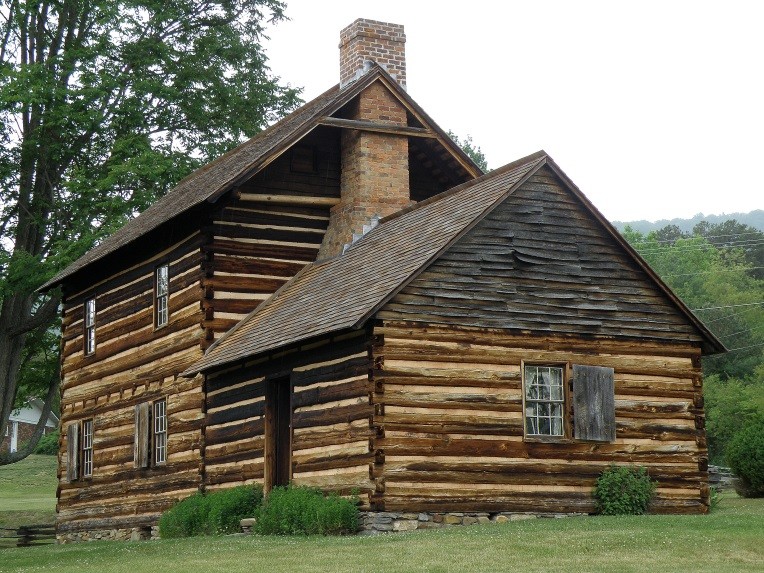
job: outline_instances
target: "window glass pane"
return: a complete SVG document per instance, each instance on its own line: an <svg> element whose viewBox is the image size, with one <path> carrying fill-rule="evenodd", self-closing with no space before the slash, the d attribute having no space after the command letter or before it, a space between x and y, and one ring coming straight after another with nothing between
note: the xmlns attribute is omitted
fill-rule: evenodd
<svg viewBox="0 0 764 573"><path fill-rule="evenodd" d="M82 466L83 476L91 476L93 471L93 420L87 420L83 421L82 430L82 436L83 464Z"/></svg>
<svg viewBox="0 0 764 573"><path fill-rule="evenodd" d="M168 307L169 285L169 278L168 265L156 268L156 282L155 289L156 293L155 304L155 318L157 327L167 324L169 317Z"/></svg>
<svg viewBox="0 0 764 573"><path fill-rule="evenodd" d="M95 299L90 299L85 302L84 323L85 327L84 338L84 348L85 354L90 354L94 352L95 348L95 316L96 310L95 303Z"/></svg>
<svg viewBox="0 0 764 573"><path fill-rule="evenodd" d="M165 399L154 403L153 410L154 447L154 463L161 464L166 462L167 446L167 427L166 404Z"/></svg>
<svg viewBox="0 0 764 573"><path fill-rule="evenodd" d="M156 290L157 292L157 296L166 295L168 292L168 268L166 265L161 267L157 268L156 274L157 280Z"/></svg>
<svg viewBox="0 0 764 573"><path fill-rule="evenodd" d="M525 411L525 425L526 433L535 435L564 436L564 382L563 368L555 366L525 366L524 373L524 379L526 406Z"/></svg>

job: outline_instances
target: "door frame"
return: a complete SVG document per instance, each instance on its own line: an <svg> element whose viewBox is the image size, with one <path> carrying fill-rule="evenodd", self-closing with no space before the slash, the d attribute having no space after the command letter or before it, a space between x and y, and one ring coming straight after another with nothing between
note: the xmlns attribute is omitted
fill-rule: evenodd
<svg viewBox="0 0 764 573"><path fill-rule="evenodd" d="M265 432L264 490L267 494L273 487L288 485L292 475L292 441L293 430L292 426L293 410L292 402L293 388L290 375L286 375L265 380Z"/></svg>

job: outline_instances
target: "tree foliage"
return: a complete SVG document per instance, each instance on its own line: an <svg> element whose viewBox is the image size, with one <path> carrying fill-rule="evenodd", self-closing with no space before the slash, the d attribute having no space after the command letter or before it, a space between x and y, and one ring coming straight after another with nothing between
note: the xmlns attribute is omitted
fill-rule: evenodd
<svg viewBox="0 0 764 573"><path fill-rule="evenodd" d="M669 227L644 235L627 227L623 235L682 300L727 347L730 352L705 358L703 365L706 376L717 373L722 379L733 378L745 379L751 376L764 361L764 281L752 274L757 264L754 251L745 249L735 240L714 243L711 239L699 234L686 234ZM729 229L726 225L697 226L705 230L722 227ZM757 231L759 243L764 244L764 234Z"/></svg>
<svg viewBox="0 0 764 573"><path fill-rule="evenodd" d="M489 170L486 158L480 147L474 143L471 136L467 135L465 139L461 140L455 133L449 130L448 135L475 163L486 174Z"/></svg>
<svg viewBox="0 0 764 573"><path fill-rule="evenodd" d="M716 224L701 222L695 226L693 233L685 233L673 224L645 235L627 227L623 235L683 301L726 346L730 352L704 357L706 422L710 460L723 465L727 448L736 434L764 415L764 282L761 272L764 262L764 232L731 220Z"/></svg>
<svg viewBox="0 0 764 573"><path fill-rule="evenodd" d="M719 465L725 465L727 448L733 437L742 429L754 423L757 418L764 417L764 377L754 371L753 375L744 380L734 378L725 380L716 375L708 376L704 382L704 388L706 415L706 427L710 462Z"/></svg>
<svg viewBox="0 0 764 573"><path fill-rule="evenodd" d="M55 318L59 300L55 292L42 299L34 293L39 285L168 190L188 172L254 134L296 105L299 91L283 86L270 74L261 45L265 23L283 19L285 5L278 0L4 0L0 6L0 378L0 431L4 430L13 402L26 392L56 395L54 383L58 376L48 357L56 351L46 332Z"/></svg>

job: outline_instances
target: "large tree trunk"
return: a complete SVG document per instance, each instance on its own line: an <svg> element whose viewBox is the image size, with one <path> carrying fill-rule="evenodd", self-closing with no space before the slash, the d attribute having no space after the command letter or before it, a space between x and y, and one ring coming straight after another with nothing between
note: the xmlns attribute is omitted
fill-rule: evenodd
<svg viewBox="0 0 764 573"><path fill-rule="evenodd" d="M44 400L44 404L42 412L33 433L28 442L14 453L0 453L0 466L17 462L22 460L34 452L43 433L52 408L52 404L56 394L59 390L58 377L58 369L56 375L51 382L46 396Z"/></svg>

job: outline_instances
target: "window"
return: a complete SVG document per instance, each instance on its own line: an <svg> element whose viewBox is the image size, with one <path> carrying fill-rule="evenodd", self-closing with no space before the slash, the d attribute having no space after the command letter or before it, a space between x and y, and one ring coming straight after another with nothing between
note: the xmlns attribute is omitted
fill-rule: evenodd
<svg viewBox="0 0 764 573"><path fill-rule="evenodd" d="M84 314L84 353L87 355L94 354L96 345L95 329L96 303L95 298L86 300Z"/></svg>
<svg viewBox="0 0 764 573"><path fill-rule="evenodd" d="M136 468L145 468L165 464L167 460L167 433L168 425L167 421L166 398L152 402L147 402L135 405L135 421L136 427L134 441L134 463Z"/></svg>
<svg viewBox="0 0 764 573"><path fill-rule="evenodd" d="M563 366L553 366L525 365L524 370L525 398L525 433L529 436L564 436L564 420L565 400Z"/></svg>
<svg viewBox="0 0 764 573"><path fill-rule="evenodd" d="M167 430L166 401L161 399L153 404L154 448L154 463L158 465L166 463L167 445Z"/></svg>
<svg viewBox="0 0 764 573"><path fill-rule="evenodd" d="M158 328L167 324L169 319L169 310L168 306L169 290L169 265L164 265L157 268L155 272L155 326Z"/></svg>
<svg viewBox="0 0 764 573"><path fill-rule="evenodd" d="M526 438L570 438L578 440L612 442L616 436L614 379L614 368L580 365L539 365L523 364L524 429ZM571 384L566 383L569 374Z"/></svg>
<svg viewBox="0 0 764 573"><path fill-rule="evenodd" d="M71 482L86 477L91 477L93 473L93 440L94 432L93 419L71 423L67 428L67 479Z"/></svg>
<svg viewBox="0 0 764 573"><path fill-rule="evenodd" d="M93 419L82 421L82 473L83 477L91 477L93 473Z"/></svg>

